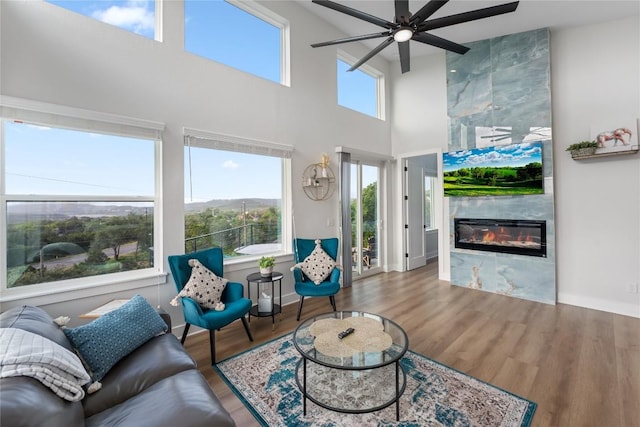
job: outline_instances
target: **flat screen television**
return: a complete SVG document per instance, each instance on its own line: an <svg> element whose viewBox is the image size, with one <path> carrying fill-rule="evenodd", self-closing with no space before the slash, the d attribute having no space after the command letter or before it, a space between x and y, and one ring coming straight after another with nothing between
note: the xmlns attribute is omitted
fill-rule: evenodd
<svg viewBox="0 0 640 427"><path fill-rule="evenodd" d="M544 181L542 163L542 141L508 145L467 149L444 153L443 160L444 196L453 197L494 196L544 194Z"/></svg>

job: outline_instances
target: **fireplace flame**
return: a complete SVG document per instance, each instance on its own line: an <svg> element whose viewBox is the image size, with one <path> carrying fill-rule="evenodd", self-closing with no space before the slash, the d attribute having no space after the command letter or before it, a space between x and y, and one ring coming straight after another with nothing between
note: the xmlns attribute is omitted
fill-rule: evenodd
<svg viewBox="0 0 640 427"><path fill-rule="evenodd" d="M532 242L533 240L533 239L530 233L528 233L520 232L516 240L516 241L523 242Z"/></svg>
<svg viewBox="0 0 640 427"><path fill-rule="evenodd" d="M503 227L500 227L497 232L490 230L485 230L482 237L481 241L486 243L488 242L503 243L511 241L511 235L508 230Z"/></svg>
<svg viewBox="0 0 640 427"><path fill-rule="evenodd" d="M491 242L495 241L496 237L496 235L495 233L491 231L487 231L484 235L482 239L483 242Z"/></svg>
<svg viewBox="0 0 640 427"><path fill-rule="evenodd" d="M517 236L512 234L509 228L502 227L492 230L493 229L486 228L474 230L468 241L488 244L511 245L517 244L536 243L536 238L527 230L522 230L518 232Z"/></svg>

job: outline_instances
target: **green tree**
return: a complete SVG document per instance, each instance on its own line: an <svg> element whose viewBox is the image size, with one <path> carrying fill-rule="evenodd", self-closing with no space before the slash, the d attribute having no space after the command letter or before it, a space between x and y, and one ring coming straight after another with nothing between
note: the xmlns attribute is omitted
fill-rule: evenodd
<svg viewBox="0 0 640 427"><path fill-rule="evenodd" d="M363 223L371 223L377 221L377 182L374 182L365 187L362 193L362 205Z"/></svg>
<svg viewBox="0 0 640 427"><path fill-rule="evenodd" d="M368 238L375 235L377 219L377 182L374 182L365 187L362 192L362 206L363 240L366 242ZM355 234L357 223L356 208L357 210L356 200L352 200L350 206L351 210L352 230L352 240L354 244L357 240Z"/></svg>
<svg viewBox="0 0 640 427"><path fill-rule="evenodd" d="M96 265L104 263L108 258L102 250L102 248L96 245L91 245L88 252L88 256L85 262L88 264L94 264Z"/></svg>
<svg viewBox="0 0 640 427"><path fill-rule="evenodd" d="M96 248L103 249L112 248L114 260L118 261L120 255L120 251L123 244L136 241L137 237L137 228L134 221L135 217L134 214L130 214L126 217L113 217L105 219L104 223L96 234L94 243Z"/></svg>
<svg viewBox="0 0 640 427"><path fill-rule="evenodd" d="M542 164L539 162L533 162L526 165L525 168L528 172L530 179L542 179L543 175Z"/></svg>

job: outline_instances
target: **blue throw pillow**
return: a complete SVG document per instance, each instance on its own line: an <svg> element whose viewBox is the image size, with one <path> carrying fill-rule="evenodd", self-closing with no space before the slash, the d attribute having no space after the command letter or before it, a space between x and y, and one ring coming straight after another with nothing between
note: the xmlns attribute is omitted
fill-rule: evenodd
<svg viewBox="0 0 640 427"><path fill-rule="evenodd" d="M99 382L116 363L150 339L166 331L167 325L152 306L140 295L135 295L131 300L117 309L107 313L87 324L76 328L67 328L63 329L65 333L86 363L91 371L93 380Z"/></svg>

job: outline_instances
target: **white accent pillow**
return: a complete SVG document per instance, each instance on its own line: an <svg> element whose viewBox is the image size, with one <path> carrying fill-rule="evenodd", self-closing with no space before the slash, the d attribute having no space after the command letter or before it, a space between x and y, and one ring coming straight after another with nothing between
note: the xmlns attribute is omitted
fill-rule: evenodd
<svg viewBox="0 0 640 427"><path fill-rule="evenodd" d="M321 247L321 240L315 240L316 246L309 256L305 258L302 262L295 265L294 267L300 268L307 277L317 285L323 282L331 273L337 264Z"/></svg>
<svg viewBox="0 0 640 427"><path fill-rule="evenodd" d="M209 309L216 309L220 310L221 306L221 296L229 280L217 276L196 259L190 259L189 264L192 268L191 276L183 288L170 304L177 305L177 301L179 297L189 297L196 301L201 307Z"/></svg>

